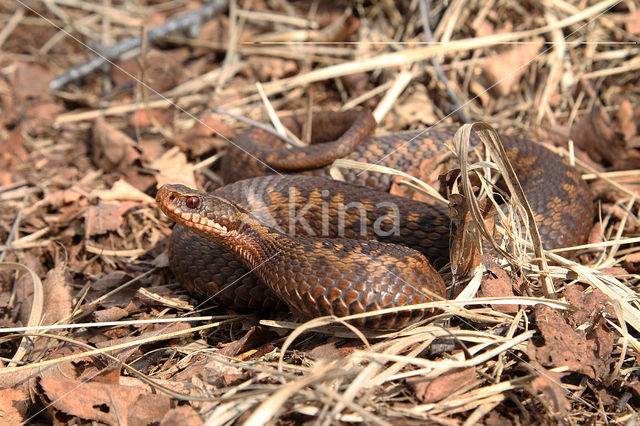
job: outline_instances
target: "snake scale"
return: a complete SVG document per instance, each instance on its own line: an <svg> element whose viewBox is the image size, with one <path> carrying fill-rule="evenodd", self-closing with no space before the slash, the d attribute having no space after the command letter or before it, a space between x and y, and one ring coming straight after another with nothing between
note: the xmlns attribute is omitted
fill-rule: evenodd
<svg viewBox="0 0 640 426"><path fill-rule="evenodd" d="M191 293L203 298L214 297L218 303L237 309L277 310L286 305L295 313L307 318L323 315L340 316L438 300L445 295L443 280L435 269L447 264L449 256L450 221L445 208L388 194L393 177L370 172L344 171L346 183L328 179L330 164L337 158L353 159L405 170L415 170L424 159L443 154L454 132L407 132L372 138L375 122L369 113L357 111L315 113L312 118L311 144L303 148L287 148L280 139L258 128L252 128L240 135L229 149L220 171L225 182L234 182L208 194L179 185L166 185L160 189L156 198L163 212L176 222L169 244L170 265L178 279ZM500 136L532 208L546 249L584 243L593 219L594 205L590 191L578 172L549 150L531 141L511 136ZM354 325L369 328L396 328L434 313L429 309L414 309L360 319ZM283 124L299 137L302 132L306 116L298 115L282 119Z"/></svg>

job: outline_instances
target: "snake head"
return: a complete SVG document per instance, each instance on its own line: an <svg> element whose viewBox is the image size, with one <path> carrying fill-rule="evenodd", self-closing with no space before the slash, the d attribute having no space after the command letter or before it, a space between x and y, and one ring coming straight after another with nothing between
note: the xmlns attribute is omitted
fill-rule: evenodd
<svg viewBox="0 0 640 426"><path fill-rule="evenodd" d="M168 184L161 187L156 196L156 201L161 210L171 219L175 222L184 225L198 233L206 236L211 239L212 235L224 238L231 237L238 234L246 212L234 203L219 197L178 184Z"/></svg>

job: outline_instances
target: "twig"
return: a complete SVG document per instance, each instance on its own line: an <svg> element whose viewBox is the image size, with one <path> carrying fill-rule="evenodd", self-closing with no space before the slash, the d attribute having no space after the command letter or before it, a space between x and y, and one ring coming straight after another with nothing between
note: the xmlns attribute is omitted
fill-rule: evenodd
<svg viewBox="0 0 640 426"><path fill-rule="evenodd" d="M137 36L126 39L119 43L110 47L106 48L101 52L95 52L97 56L89 61L85 63L72 68L61 76L55 78L50 84L49 91L59 90L67 84L73 81L83 78L108 62L115 60L125 53L133 50L139 47L141 42L141 37ZM201 8L170 20L165 24L149 30L146 35L148 41L151 42L168 34L169 33L200 25L205 20L220 12L223 8L227 6L228 0L213 0Z"/></svg>
<svg viewBox="0 0 640 426"><path fill-rule="evenodd" d="M438 60L436 55L430 56L430 61L435 71L437 76L443 83L454 105L454 111L459 117L462 122L467 123L471 123L470 119L464 111L463 106L457 95L450 85L448 79L444 73ZM432 42L432 34L429 23L429 4L427 0L420 0L419 3L425 38L428 44Z"/></svg>
<svg viewBox="0 0 640 426"><path fill-rule="evenodd" d="M279 138L288 144L295 146L303 146L300 143L288 138L288 137L278 133L274 127L230 112L220 108L216 108L214 112L225 115L265 131Z"/></svg>

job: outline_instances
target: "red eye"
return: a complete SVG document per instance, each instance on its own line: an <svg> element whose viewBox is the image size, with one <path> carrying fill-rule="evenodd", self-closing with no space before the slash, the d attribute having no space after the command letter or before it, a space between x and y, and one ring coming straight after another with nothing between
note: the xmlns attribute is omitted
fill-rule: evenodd
<svg viewBox="0 0 640 426"><path fill-rule="evenodd" d="M185 203L188 208L194 209L198 207L199 203L199 197L195 196L191 196L187 198Z"/></svg>

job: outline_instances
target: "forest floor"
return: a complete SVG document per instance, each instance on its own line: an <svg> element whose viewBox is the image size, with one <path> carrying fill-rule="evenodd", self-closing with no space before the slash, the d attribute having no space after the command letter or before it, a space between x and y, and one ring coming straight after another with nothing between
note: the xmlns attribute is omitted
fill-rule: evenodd
<svg viewBox="0 0 640 426"><path fill-rule="evenodd" d="M69 70L111 50L107 47L161 26L204 5L197 1L1 1L0 8L0 347L0 423L7 424L267 424L636 424L640 407L640 306L637 295L640 273L640 13L638 2L613 0L534 2L462 0L435 2L426 17L432 30L425 33L421 1L333 2L270 0L218 1L221 7L199 24L153 38L143 37L138 53L128 51L92 69ZM228 114L268 123L270 107L280 116L310 110L368 109L375 113L379 134L484 121L502 133L518 135L544 143L577 167L595 195L597 211L586 245L546 256L546 283L532 250L524 250L508 264L495 257L481 257L482 268L457 303L442 303L436 318L395 331L352 330L330 320L301 323L284 312L269 319L203 303L186 293L168 268L167 241L172 226L155 205L156 190L165 183L180 183L211 191L222 184L217 172L224 150L248 125ZM432 181L448 170L437 168L415 176ZM487 303L498 296L509 304Z"/></svg>

